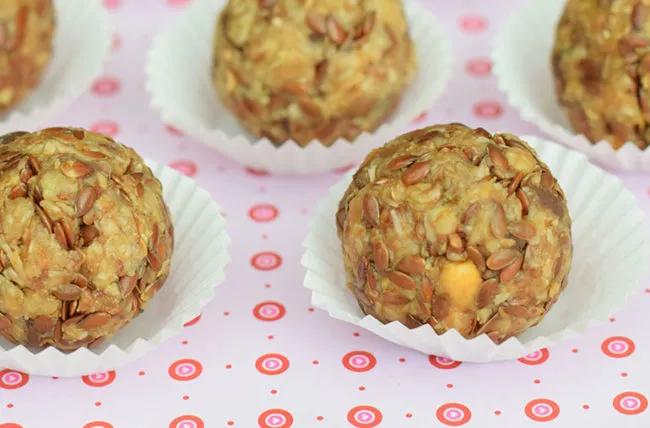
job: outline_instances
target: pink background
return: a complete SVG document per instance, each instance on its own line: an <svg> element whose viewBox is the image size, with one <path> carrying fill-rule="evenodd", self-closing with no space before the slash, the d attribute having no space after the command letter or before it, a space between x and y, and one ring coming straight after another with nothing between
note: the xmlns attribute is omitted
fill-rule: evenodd
<svg viewBox="0 0 650 428"><path fill-rule="evenodd" d="M551 426L576 427L650 427L650 410L645 410L650 392L650 331L650 289L639 294L623 311L579 339L560 344L521 361L487 364L452 364L393 345L310 307L308 291L302 287L301 245L312 209L341 174L292 178L260 175L232 162L165 126L148 106L143 69L148 48L154 34L183 11L185 0L105 0L116 30L114 50L104 74L87 94L51 123L84 126L113 135L147 157L169 164L195 178L222 205L233 238L232 263L214 301L205 308L200 319L158 350L136 362L113 372L83 378L61 379L31 377L10 371L0 371L0 427L96 427L289 427L292 419L294 427L427 427L432 426L505 427ZM453 41L455 56L454 76L444 96L415 125L452 121L522 134L540 132L522 121L501 95L491 74L489 58L496 29L519 2L515 0L427 0ZM620 174L646 211L650 212L650 175Z"/></svg>

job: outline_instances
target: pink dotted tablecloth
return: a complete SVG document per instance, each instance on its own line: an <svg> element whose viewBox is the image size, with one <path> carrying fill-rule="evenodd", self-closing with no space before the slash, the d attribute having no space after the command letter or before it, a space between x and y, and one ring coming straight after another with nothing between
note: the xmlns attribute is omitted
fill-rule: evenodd
<svg viewBox="0 0 650 428"><path fill-rule="evenodd" d="M112 135L150 158L166 163L193 177L219 201L229 222L232 258L225 283L218 289L216 299L176 337L141 360L112 372L70 379L40 378L5 370L0 372L0 427L130 428L151 427L193 428L208 427L427 427L456 426L479 427L650 427L650 365L650 289L640 294L620 313L582 337L532 354L518 361L489 364L458 363L400 348L310 307L310 293L302 287L301 242L307 231L308 219L318 201L341 174L292 178L268 176L233 163L162 123L149 107L143 70L147 51L154 34L184 10L187 0L103 0L111 14L116 30L112 55L103 75L85 96L51 123L79 125ZM453 41L455 56L454 76L441 100L416 120L414 126L451 120L522 134L539 132L522 121L501 95L491 74L490 54L494 34L507 15L521 2L516 0L427 0ZM650 174L629 174L621 176L650 213Z"/></svg>

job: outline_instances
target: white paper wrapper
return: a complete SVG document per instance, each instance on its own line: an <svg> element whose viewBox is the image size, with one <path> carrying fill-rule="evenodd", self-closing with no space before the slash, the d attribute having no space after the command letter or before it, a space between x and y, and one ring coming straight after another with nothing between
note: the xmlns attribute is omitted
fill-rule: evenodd
<svg viewBox="0 0 650 428"><path fill-rule="evenodd" d="M40 83L26 99L0 119L0 134L19 130L32 130L40 127L55 114L81 95L100 74L110 49L111 35L108 14L99 0L55 0L56 22L53 44L53 55Z"/></svg>
<svg viewBox="0 0 650 428"><path fill-rule="evenodd" d="M346 166L362 160L369 151L396 136L421 112L431 107L442 92L450 75L452 62L451 45L433 15L414 0L405 0L405 9L418 56L419 70L415 80L406 91L397 110L387 122L371 134L363 133L352 144L341 138L328 148L314 140L304 149L291 140L276 148L267 138L259 139L246 131L220 101L211 80L212 46L216 20L226 0L195 0L181 17L162 32L154 42L147 67L148 83L153 108L160 111L163 119L206 145L243 164L278 174L315 174Z"/></svg>
<svg viewBox="0 0 650 428"><path fill-rule="evenodd" d="M0 338L0 367L13 369L35 375L71 377L114 369L135 360L181 331L183 324L198 315L200 311L212 298L216 287L224 280L224 269L230 259L227 249L231 241L225 230L225 222L221 215L219 206L206 191L198 187L194 181L167 167L149 162L154 174L162 182L165 201L170 210L174 227L175 242L170 276L161 289L154 297L145 310L96 351L82 348L70 353L64 353L51 346L36 354L23 346L15 346Z"/></svg>
<svg viewBox="0 0 650 428"><path fill-rule="evenodd" d="M573 223L572 227L574 250L573 264L568 285L555 305L539 325L499 345L494 344L485 334L469 341L453 330L438 336L428 324L412 330L397 322L383 324L373 317L364 315L351 292L347 288L339 240L336 233L335 216L339 201L351 180L352 174L348 175L332 188L316 214L307 237L303 244L307 248L301 263L307 268L304 286L312 290L312 304L328 312L333 317L355 324L397 344L423 352L459 361L484 362L518 358L579 333L594 323L605 322L610 314L622 306L629 295L642 289L641 281L647 269L650 249L647 221L644 213L637 205L635 198L616 177L589 163L583 155L534 137L522 137L537 150L539 155L549 166L565 191Z"/></svg>
<svg viewBox="0 0 650 428"><path fill-rule="evenodd" d="M573 131L566 116L555 95L554 82L551 66L551 56L555 35L555 29L564 8L565 0L533 0L526 3L510 16L496 37L493 55L494 71L500 87L506 94L510 103L520 110L522 118L533 123L556 140L584 153L591 159L602 165L620 170L637 171L650 171L650 150L641 150L632 143L628 143L618 150L614 150L606 141L601 141L594 145L584 136Z"/></svg>

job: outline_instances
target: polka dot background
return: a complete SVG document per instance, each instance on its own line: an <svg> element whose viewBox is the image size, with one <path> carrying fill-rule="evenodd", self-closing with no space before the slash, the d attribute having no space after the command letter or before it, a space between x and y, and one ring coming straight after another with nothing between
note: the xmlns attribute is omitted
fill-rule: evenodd
<svg viewBox="0 0 650 428"><path fill-rule="evenodd" d="M649 427L650 361L650 280L647 291L635 296L625 310L581 337L512 361L490 364L470 364L422 354L397 347L311 307L309 292L302 287L301 244L310 216L319 200L346 169L322 176L295 179L274 176L230 162L163 122L149 109L143 70L152 35L181 12L190 0L103 0L113 19L116 31L113 54L106 68L84 97L51 123L84 126L110 134L150 158L160 161L199 181L222 205L233 241L226 281L200 316L189 322L182 333L139 361L117 370L70 379L36 377L0 368L0 427L42 427L44 414L59 427L111 428L126 427L169 427L173 428L234 427L310 428L315 427L428 427L432 426L515 427ZM434 107L414 118L413 127L452 120L520 134L540 132L522 121L497 88L489 59L495 31L520 0L421 0L436 13L454 43L455 71L446 93ZM650 175L620 175L644 207L650 213Z"/></svg>

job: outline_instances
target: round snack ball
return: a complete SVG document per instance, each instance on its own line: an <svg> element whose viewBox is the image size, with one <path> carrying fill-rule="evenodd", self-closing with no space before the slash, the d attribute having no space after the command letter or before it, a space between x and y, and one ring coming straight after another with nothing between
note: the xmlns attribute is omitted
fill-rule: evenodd
<svg viewBox="0 0 650 428"><path fill-rule="evenodd" d="M106 337L112 335L139 313L162 286L169 273L173 242L173 227L162 197L161 185L137 153L105 136L74 128L51 128L35 133L12 133L0 138L0 333L10 341L36 348L49 345L65 350L97 345Z"/></svg>
<svg viewBox="0 0 650 428"><path fill-rule="evenodd" d="M480 128L473 130L459 123L429 127L406 134L371 152L355 175L340 204L336 220L342 246L348 284L364 312L386 323L396 320L412 328L428 323L440 334L455 327L466 339L485 333L497 344L538 323L554 303L565 286L572 256L571 223L563 191L548 168L525 142L510 134L491 134Z"/></svg>
<svg viewBox="0 0 650 428"><path fill-rule="evenodd" d="M55 24L55 20L52 0L1 0L0 5L0 114L5 112L21 101L37 86L46 67L49 63L52 51L52 40Z"/></svg>
<svg viewBox="0 0 650 428"><path fill-rule="evenodd" d="M606 139L616 150L628 141L644 150L650 143L650 0L568 0L562 17L557 28L552 60L558 99L565 109L571 124L576 131L583 134L593 143Z"/></svg>
<svg viewBox="0 0 650 428"><path fill-rule="evenodd" d="M395 110L403 91L416 72L416 56L400 0L249 0L230 0L220 17L215 35L213 77L215 85L224 103L253 134L266 137L278 145L291 138L303 146L316 139L330 146L338 137L353 141L363 131L372 132Z"/></svg>

